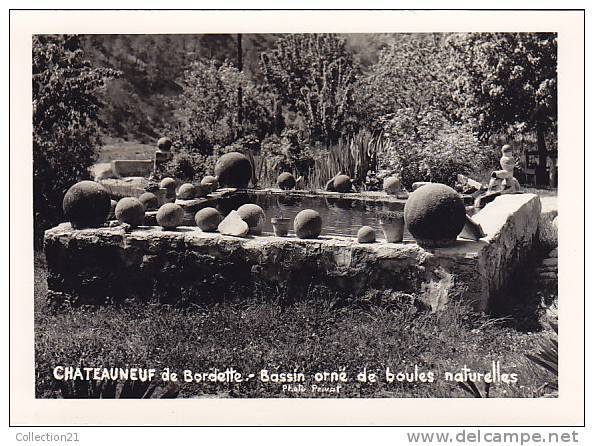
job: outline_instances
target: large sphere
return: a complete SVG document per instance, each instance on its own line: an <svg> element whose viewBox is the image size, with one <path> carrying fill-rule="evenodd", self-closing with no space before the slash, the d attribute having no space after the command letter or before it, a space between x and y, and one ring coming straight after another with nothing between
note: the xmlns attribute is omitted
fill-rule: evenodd
<svg viewBox="0 0 594 446"><path fill-rule="evenodd" d="M280 189L285 190L292 189L296 186L296 181L294 177L291 173L287 172L283 172L278 176L277 183Z"/></svg>
<svg viewBox="0 0 594 446"><path fill-rule="evenodd" d="M202 179L200 184L207 189L207 193L215 192L214 191L219 188L218 187L219 185L218 180L215 176L207 175Z"/></svg>
<svg viewBox="0 0 594 446"><path fill-rule="evenodd" d="M358 231L357 235L357 239L359 243L372 243L376 241L376 234L375 230L371 227L367 226L362 226Z"/></svg>
<svg viewBox="0 0 594 446"><path fill-rule="evenodd" d="M178 226L182 223L184 216L184 211L182 207L174 203L166 203L160 207L156 215L156 218L158 225L166 229L172 229Z"/></svg>
<svg viewBox="0 0 594 446"><path fill-rule="evenodd" d="M350 192L352 189L352 183L350 177L347 175L339 175L334 178L333 184L334 188L336 192L346 193L344 192Z"/></svg>
<svg viewBox="0 0 594 446"><path fill-rule="evenodd" d="M176 182L173 178L168 177L163 179L160 183L160 188L163 188L167 189L167 196L172 197L170 196L175 196Z"/></svg>
<svg viewBox="0 0 594 446"><path fill-rule="evenodd" d="M249 228L249 233L257 235L261 234L263 225L266 219L265 214L262 208L256 204L248 203L240 206L237 210L243 220L248 224Z"/></svg>
<svg viewBox="0 0 594 446"><path fill-rule="evenodd" d="M246 188L251 178L252 172L252 167L248 158L244 155L238 152L230 152L220 157L217 161L214 170L220 184L225 187Z"/></svg>
<svg viewBox="0 0 594 446"><path fill-rule="evenodd" d="M219 211L216 209L211 207L207 207L198 211L195 216L195 220L197 227L206 232L215 232L223 218Z"/></svg>
<svg viewBox="0 0 594 446"><path fill-rule="evenodd" d="M139 198L138 197L139 201L144 205L145 210L154 210L158 209L159 205L158 198L154 193L150 192L146 192L142 194L141 194Z"/></svg>
<svg viewBox="0 0 594 446"><path fill-rule="evenodd" d="M320 215L317 211L310 209L305 209L297 214L294 220L294 230L297 236L302 239L313 238L317 238L321 234L322 228L322 219Z"/></svg>
<svg viewBox="0 0 594 446"><path fill-rule="evenodd" d="M133 227L144 225L145 213L144 205L139 201L141 200L131 197L126 197L121 199L120 199L115 208L115 216L120 223L126 223Z"/></svg>
<svg viewBox="0 0 594 446"><path fill-rule="evenodd" d="M197 193L196 187L192 184L190 183L186 183L181 185L177 193L177 198L184 200L188 200L192 199L196 197Z"/></svg>
<svg viewBox="0 0 594 446"><path fill-rule="evenodd" d="M97 227L103 224L106 220L109 214L111 206L110 198L104 187L97 183L92 181L82 181L70 187L63 198L63 211L67 220L69 220L74 228Z"/></svg>
<svg viewBox="0 0 594 446"><path fill-rule="evenodd" d="M158 149L162 151L168 151L171 149L172 143L171 139L167 137L163 137L158 140L157 145Z"/></svg>
<svg viewBox="0 0 594 446"><path fill-rule="evenodd" d="M404 209L404 218L409 231L421 246L430 247L448 246L454 243L458 235L462 230L466 221L465 207L462 199L456 191L447 185L436 183L429 183L412 192L406 202Z"/></svg>

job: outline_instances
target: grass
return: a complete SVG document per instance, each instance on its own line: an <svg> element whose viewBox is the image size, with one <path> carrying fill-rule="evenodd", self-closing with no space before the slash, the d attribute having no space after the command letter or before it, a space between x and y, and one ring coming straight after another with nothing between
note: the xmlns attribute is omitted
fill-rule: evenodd
<svg viewBox="0 0 594 446"><path fill-rule="evenodd" d="M489 397L526 397L543 396L542 384L551 380L547 373L527 360L525 354L536 353L544 333L522 331L502 321L475 314L463 305L453 304L438 314L429 313L418 307L407 296L371 294L368 301L351 301L315 290L301 302L289 304L268 296L248 301L233 300L201 307L178 308L140 303L131 303L121 307L93 307L67 308L54 313L46 302L46 271L43 255L37 252L35 262L35 339L36 397L49 398L65 396L51 374L55 365L98 367L134 366L161 369L204 371L233 367L243 373L258 373L262 369L273 371L302 371L308 377L319 371L345 370L351 380L342 387L340 397L457 397L472 396L454 382L444 381L441 377L444 371L459 371L464 364L476 371L488 371L492 361L500 360L502 371L518 374L518 384L493 384L489 390ZM213 384L179 383L179 397L291 397L296 395L282 391L282 385L266 383L254 379L240 384ZM386 383L382 376L386 369L411 372L416 364L421 371L432 371L438 375L434 383ZM379 374L380 382L373 384L356 382L355 377L364 367ZM305 393L300 397L311 397L317 394Z"/></svg>
<svg viewBox="0 0 594 446"><path fill-rule="evenodd" d="M156 143L155 146L133 142L121 141L113 139L105 140L105 143L99 151L96 163L109 162L113 160L124 159L153 159L156 148Z"/></svg>

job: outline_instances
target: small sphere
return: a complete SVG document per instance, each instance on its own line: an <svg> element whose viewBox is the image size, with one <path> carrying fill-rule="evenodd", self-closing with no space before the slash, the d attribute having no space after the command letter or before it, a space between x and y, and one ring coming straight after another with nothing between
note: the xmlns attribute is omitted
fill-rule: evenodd
<svg viewBox="0 0 594 446"><path fill-rule="evenodd" d="M243 188L247 188L252 174L252 167L248 158L244 155L238 152L231 152L226 154L225 154L218 159L215 166L214 172L218 179L219 184L225 187Z"/></svg>
<svg viewBox="0 0 594 446"><path fill-rule="evenodd" d="M145 214L145 210L144 206L140 200L132 197L125 197L118 202L115 209L115 216L120 223L126 223L133 227L144 225Z"/></svg>
<svg viewBox="0 0 594 446"><path fill-rule="evenodd" d="M257 235L261 234L263 225L266 219L265 214L263 210L260 206L251 203L247 203L239 207L237 210L243 220L248 224L249 228L249 233Z"/></svg>
<svg viewBox="0 0 594 446"><path fill-rule="evenodd" d="M172 142L170 138L166 137L163 137L158 140L157 145L158 149L162 151L170 151L172 144Z"/></svg>
<svg viewBox="0 0 594 446"><path fill-rule="evenodd" d="M111 203L109 196L105 188L98 183L89 180L77 183L70 187L64 196L63 201L63 211L66 218L70 222L74 228L97 227L105 223L110 211Z"/></svg>
<svg viewBox="0 0 594 446"><path fill-rule="evenodd" d="M181 185L177 193L177 198L184 200L189 200L195 198L197 193L196 188L193 184L189 183L186 183Z"/></svg>
<svg viewBox="0 0 594 446"><path fill-rule="evenodd" d="M450 245L454 243L458 235L462 230L466 221L465 207L462 199L456 191L447 185L436 183L429 183L412 192L406 202L404 209L404 218L409 231L419 245L427 247L440 247Z"/></svg>
<svg viewBox="0 0 594 446"><path fill-rule="evenodd" d="M171 229L175 228L180 225L183 221L184 215L184 211L182 207L174 203L166 203L160 207L157 213L156 218L158 225L166 229Z"/></svg>
<svg viewBox="0 0 594 446"><path fill-rule="evenodd" d="M352 189L352 183L350 177L347 175L338 175L338 176L334 178L333 187L334 185L334 190L341 193L350 192Z"/></svg>
<svg viewBox="0 0 594 446"><path fill-rule="evenodd" d="M168 177L163 179L160 183L160 188L163 188L167 189L167 196L172 197L170 196L175 196L176 182L173 178Z"/></svg>
<svg viewBox="0 0 594 446"><path fill-rule="evenodd" d="M145 208L145 210L156 210L159 206L158 199L157 197L154 193L150 192L146 192L142 194L141 194L139 198L138 198Z"/></svg>
<svg viewBox="0 0 594 446"><path fill-rule="evenodd" d="M322 228L322 220L321 216L317 211L310 209L305 209L297 214L294 220L294 230L297 236L302 239L317 238L321 234Z"/></svg>
<svg viewBox="0 0 594 446"><path fill-rule="evenodd" d="M395 176L391 176L384 179L383 184L383 189L386 193L390 195L394 195L399 194L397 193L401 191L401 183L399 178Z"/></svg>
<svg viewBox="0 0 594 446"><path fill-rule="evenodd" d="M200 184L207 189L208 193L214 192L218 188L219 184L218 185L218 180L215 176L207 175L202 179Z"/></svg>
<svg viewBox="0 0 594 446"><path fill-rule="evenodd" d="M219 211L216 209L211 207L207 207L198 211L195 216L195 220L197 227L206 232L216 232L219 224L223 218Z"/></svg>
<svg viewBox="0 0 594 446"><path fill-rule="evenodd" d="M376 234L375 230L371 227L367 226L362 226L359 230L357 234L357 239L359 243L372 243L376 241Z"/></svg>
<svg viewBox="0 0 594 446"><path fill-rule="evenodd" d="M291 173L287 172L283 172L278 176L277 183L280 189L285 190L287 190L295 188L296 182L295 178L294 177Z"/></svg>

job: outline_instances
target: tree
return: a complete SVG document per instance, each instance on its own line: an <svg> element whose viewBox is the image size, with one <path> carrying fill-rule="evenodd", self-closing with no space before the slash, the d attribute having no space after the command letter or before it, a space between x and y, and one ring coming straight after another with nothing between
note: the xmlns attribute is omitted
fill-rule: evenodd
<svg viewBox="0 0 594 446"><path fill-rule="evenodd" d="M37 239L48 226L55 224L62 220L62 200L66 191L73 183L88 177L88 170L95 158L95 150L99 144L98 115L101 105L97 95L98 90L104 87L107 79L118 76L114 70L93 68L84 56L77 36L59 35L38 35L33 37L32 72L33 98L33 161L35 229Z"/></svg>
<svg viewBox="0 0 594 446"><path fill-rule="evenodd" d="M277 39L276 49L261 53L261 67L266 81L289 109L300 113L306 124L306 130L310 139L330 144L336 142L346 127L354 104L353 95L355 76L355 68L350 54L346 49L344 39L328 34L290 34Z"/></svg>
<svg viewBox="0 0 594 446"><path fill-rule="evenodd" d="M547 150L545 139L546 132L557 128L557 36L553 33L477 33L475 34L457 34L450 37L448 43L453 52L450 68L452 72L457 74L455 82L456 89L455 100L460 106L461 113L467 116L481 139L486 140L493 134L503 131L536 132L539 157L539 168L537 172L537 179L540 184L544 183L547 157Z"/></svg>

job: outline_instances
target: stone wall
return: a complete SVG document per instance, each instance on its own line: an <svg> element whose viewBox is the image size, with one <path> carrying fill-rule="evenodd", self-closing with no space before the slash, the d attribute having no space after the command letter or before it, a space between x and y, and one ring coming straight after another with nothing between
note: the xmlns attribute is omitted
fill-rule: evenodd
<svg viewBox="0 0 594 446"><path fill-rule="evenodd" d="M412 292L423 291L428 304L435 310L445 303L452 287L464 290L463 297L473 302L478 309L486 309L531 248L537 229L540 201L534 194L501 196L473 217L482 225L488 236L479 241L458 240L454 247L426 250L413 243L393 244L382 242L360 245L355 239L339 237L322 237L316 240L301 240L291 237L258 236L244 239L204 233L195 227L181 227L174 231L166 231L156 227L143 227L126 233L120 226L78 230L65 223L47 231L45 235L45 251L48 267L49 298L56 303L68 301L77 304L101 304L133 299L175 304L220 300L249 295L261 287L282 288L293 298L298 299L305 294L311 285L322 284L336 290L358 296L370 289L397 290Z"/></svg>

